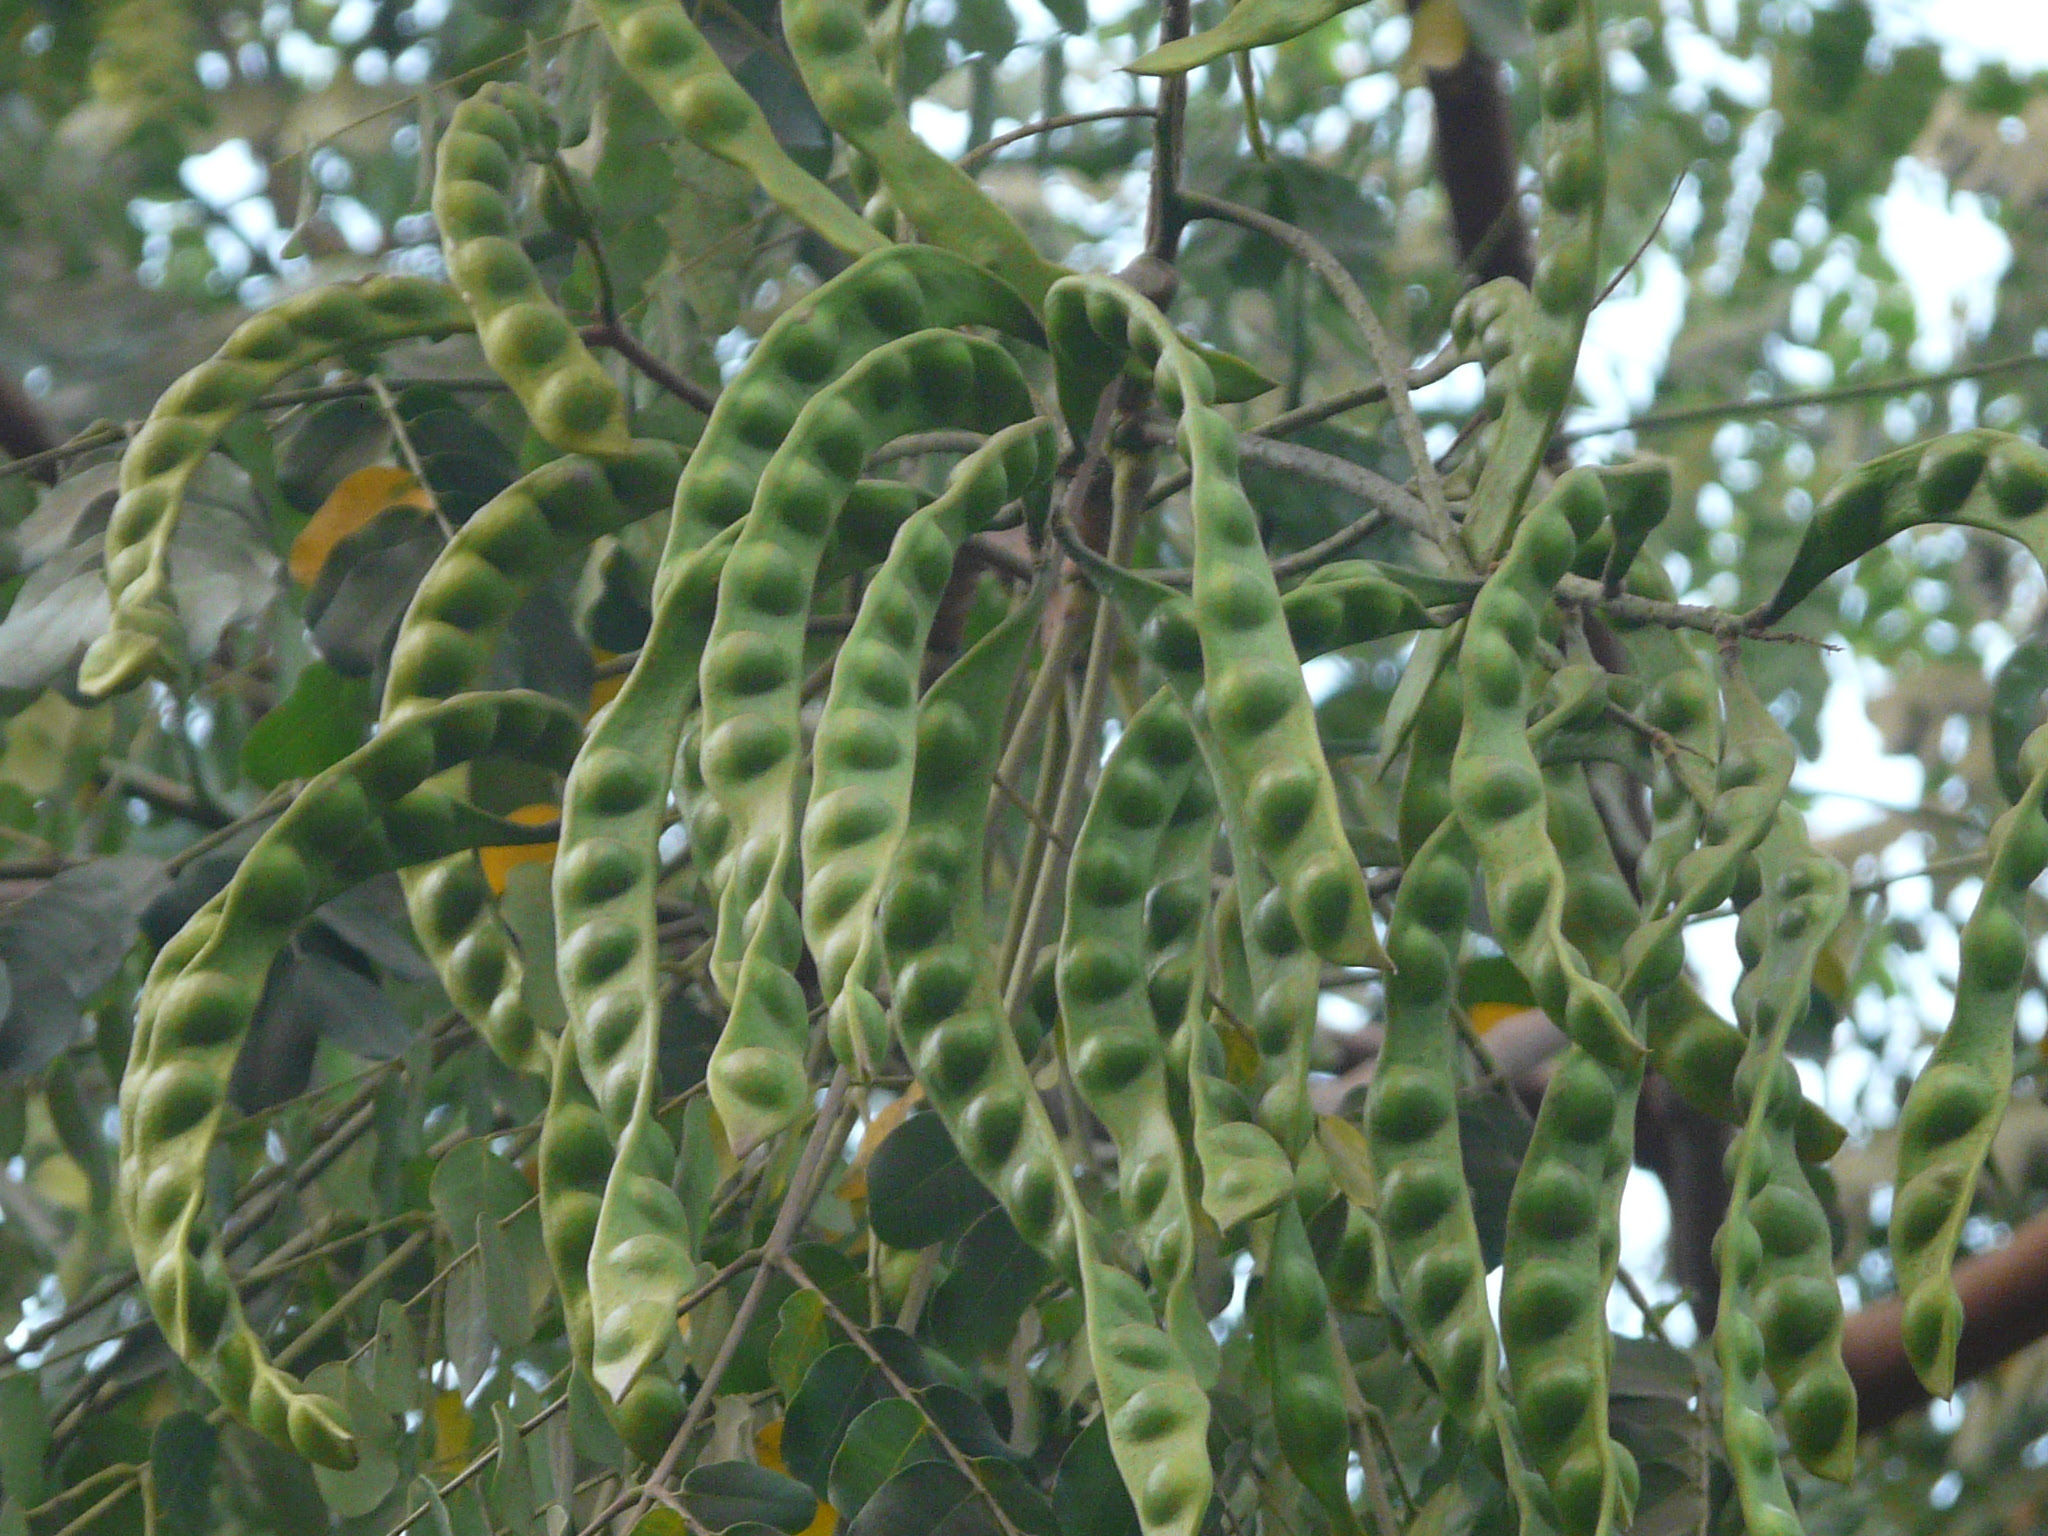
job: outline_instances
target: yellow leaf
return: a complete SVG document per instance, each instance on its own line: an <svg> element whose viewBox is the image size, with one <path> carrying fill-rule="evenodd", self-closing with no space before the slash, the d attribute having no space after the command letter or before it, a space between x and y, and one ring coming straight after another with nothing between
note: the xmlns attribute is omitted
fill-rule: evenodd
<svg viewBox="0 0 2048 1536"><path fill-rule="evenodd" d="M781 1453L781 1446L784 1420L778 1418L758 1431L755 1438L756 1459L761 1466L772 1471L786 1473L787 1469ZM828 1504L821 1501L817 1504L812 1521L795 1536L831 1536L837 1525L837 1512Z"/></svg>
<svg viewBox="0 0 2048 1536"><path fill-rule="evenodd" d="M593 716L619 693L628 674L624 672L617 672L611 675L594 677L590 693L586 721ZM600 666L617 659L617 654L600 648L593 648L593 660Z"/></svg>
<svg viewBox="0 0 2048 1536"><path fill-rule="evenodd" d="M459 1470L469 1461L474 1422L458 1391L444 1390L435 1394L429 1409L433 1438L432 1462L436 1472L447 1473Z"/></svg>
<svg viewBox="0 0 2048 1536"><path fill-rule="evenodd" d="M432 499L407 470L391 465L371 465L348 475L336 486L293 543L289 559L290 573L301 586L312 587L333 549L345 538L368 525L387 510L405 507L425 514L433 509Z"/></svg>
<svg viewBox="0 0 2048 1536"><path fill-rule="evenodd" d="M556 856L558 843L551 841L546 843L489 846L478 851L488 885L494 894L503 895L508 872L515 866L532 863L551 863ZM520 825L533 826L545 824L559 817L560 807L548 804L534 804L517 808L507 818Z"/></svg>
<svg viewBox="0 0 2048 1536"><path fill-rule="evenodd" d="M1469 32L1455 0L1425 0L1414 11L1406 66L1412 70L1448 71L1462 61L1469 45Z"/></svg>
<svg viewBox="0 0 2048 1536"><path fill-rule="evenodd" d="M1368 1143L1360 1127L1342 1118L1328 1114L1317 1117L1318 1137L1328 1162L1332 1178L1350 1203L1365 1209L1376 1207L1375 1186Z"/></svg>
<svg viewBox="0 0 2048 1536"><path fill-rule="evenodd" d="M1527 1004L1506 1002L1482 1002L1471 1005L1470 1014L1475 1032L1482 1036L1507 1018L1533 1011Z"/></svg>

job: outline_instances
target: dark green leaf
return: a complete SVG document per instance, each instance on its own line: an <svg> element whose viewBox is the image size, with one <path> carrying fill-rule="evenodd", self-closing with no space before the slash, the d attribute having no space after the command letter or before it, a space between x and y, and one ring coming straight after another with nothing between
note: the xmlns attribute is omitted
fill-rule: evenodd
<svg viewBox="0 0 2048 1536"><path fill-rule="evenodd" d="M828 1501L845 1521L854 1520L874 1493L901 1469L916 1462L938 1458L940 1453L926 1430L925 1417L916 1404L902 1398L890 1397L870 1404L854 1419L833 1459L828 1483Z"/></svg>
<svg viewBox="0 0 2048 1536"><path fill-rule="evenodd" d="M1099 1413L1073 1442L1062 1458L1054 1485L1052 1502L1063 1536L1140 1536L1141 1528L1135 1508L1111 1454L1105 1418Z"/></svg>
<svg viewBox="0 0 2048 1536"><path fill-rule="evenodd" d="M212 1495L219 1442L218 1432L200 1413L187 1409L172 1413L157 1424L151 1441L151 1477L156 1509L156 1530L163 1536L203 1536L213 1529Z"/></svg>
<svg viewBox="0 0 2048 1536"><path fill-rule="evenodd" d="M1473 1214L1488 1269L1500 1264L1503 1251L1508 1200L1529 1144L1529 1123L1517 1107L1506 1103L1497 1093L1460 1096L1459 1117L1462 1159L1472 1203Z"/></svg>
<svg viewBox="0 0 2048 1536"><path fill-rule="evenodd" d="M980 1536L1001 1536L992 1506L997 1499L1013 1524L1027 1536L1059 1536L1051 1509L1008 1462L974 1463L980 1484L971 1482L947 1460L915 1463L895 1475L868 1500L859 1517L846 1527L846 1536Z"/></svg>
<svg viewBox="0 0 2048 1536"><path fill-rule="evenodd" d="M289 779L310 777L339 761L366 741L373 712L368 685L359 678L345 678L321 661L313 661L301 672L290 693L252 728L244 742L241 757L243 772L266 789Z"/></svg>
<svg viewBox="0 0 2048 1536"><path fill-rule="evenodd" d="M697 1466L683 1479L682 1500L691 1513L713 1532L725 1531L744 1522L754 1522L792 1533L802 1531L812 1520L818 1503L811 1490L795 1479L749 1462L729 1461Z"/></svg>
<svg viewBox="0 0 2048 1536"><path fill-rule="evenodd" d="M498 1455L488 1480L487 1504L495 1518L494 1529L509 1532L514 1536L536 1536L538 1526L533 1484L524 1442L505 1405L498 1402L492 1409L497 1435Z"/></svg>
<svg viewBox="0 0 2048 1536"><path fill-rule="evenodd" d="M352 397L319 404L309 409L278 452L278 481L285 498L302 513L312 514L348 475L381 459L391 442L389 425L376 403L363 397Z"/></svg>
<svg viewBox="0 0 2048 1536"><path fill-rule="evenodd" d="M828 1489L831 1465L850 1426L868 1405L895 1394L883 1374L858 1346L848 1343L827 1350L813 1365L786 1411L780 1451L787 1469L823 1497ZM930 1384L930 1372L915 1342L893 1328L872 1329L867 1338L905 1384L914 1390Z"/></svg>
<svg viewBox="0 0 2048 1536"><path fill-rule="evenodd" d="M988 1211L962 1236L956 1250L952 1270L933 1296L930 1314L931 1335L948 1353L964 1361L1003 1349L1046 1280L1050 1268L1042 1255L1021 1240L1006 1212L998 1208Z"/></svg>
<svg viewBox="0 0 2048 1536"><path fill-rule="evenodd" d="M51 1426L37 1373L19 1371L0 1378L0 1484L9 1500L27 1509L41 1502L45 1488L43 1461L49 1447Z"/></svg>
<svg viewBox="0 0 2048 1536"><path fill-rule="evenodd" d="M915 1250L956 1237L994 1204L991 1196L960 1158L939 1116L928 1113L913 1115L896 1128L876 1151L867 1172L870 1221L877 1237L892 1247Z"/></svg>

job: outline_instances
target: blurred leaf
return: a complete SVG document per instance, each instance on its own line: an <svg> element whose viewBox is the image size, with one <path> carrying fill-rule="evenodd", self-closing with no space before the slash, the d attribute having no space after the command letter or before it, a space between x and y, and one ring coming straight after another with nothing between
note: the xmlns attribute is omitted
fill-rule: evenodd
<svg viewBox="0 0 2048 1536"><path fill-rule="evenodd" d="M0 1071L37 1071L79 1038L81 1006L110 981L139 936L139 915L165 885L160 863L134 854L93 860L60 873L0 916L0 963L7 967L13 997L0 1029Z"/></svg>
<svg viewBox="0 0 2048 1536"><path fill-rule="evenodd" d="M992 1500L1000 1497L1005 1514L1025 1536L1060 1536L1051 1508L1005 1462L975 1465L986 1484L977 1487L949 1462L929 1461L912 1464L895 1475L868 1500L859 1517L847 1525L847 1536L892 1536L915 1531L921 1536L999 1536L1002 1530L991 1509Z"/></svg>
<svg viewBox="0 0 2048 1536"><path fill-rule="evenodd" d="M160 1536L203 1536L214 1528L212 1502L220 1435L200 1413L187 1409L172 1413L157 1423L152 1436L150 1457L151 1477L156 1510L156 1529Z"/></svg>
<svg viewBox="0 0 2048 1536"><path fill-rule="evenodd" d="M379 1507L397 1484L398 1470L395 1456L398 1436L393 1418L385 1412L360 1376L340 1362L331 1362L314 1371L307 1381L312 1390L324 1392L341 1403L357 1441L359 1460L354 1468L345 1472L317 1466L313 1471L323 1499L334 1514L346 1520L370 1514Z"/></svg>
<svg viewBox="0 0 2048 1536"><path fill-rule="evenodd" d="M1106 1418L1098 1413L1062 1456L1054 1486L1053 1505L1063 1536L1140 1536L1141 1527L1134 1506L1113 1459L1109 1444Z"/></svg>
<svg viewBox="0 0 2048 1536"><path fill-rule="evenodd" d="M367 677L378 667L402 614L420 580L438 554L443 540L437 527L409 509L380 517L341 541L327 554L304 608L316 649L336 671L348 676Z"/></svg>
<svg viewBox="0 0 2048 1536"><path fill-rule="evenodd" d="M832 1344L834 1331L827 1320L822 1300L812 1292L798 1291L785 1299L778 1313L778 1328L769 1350L769 1370L777 1391L786 1399L794 1396L810 1366Z"/></svg>
<svg viewBox="0 0 2048 1536"><path fill-rule="evenodd" d="M869 1404L896 1395L880 1371L859 1347L850 1343L830 1348L813 1364L797 1394L787 1403L780 1451L788 1470L823 1497L828 1489L831 1465L852 1423ZM894 1328L871 1329L867 1339L913 1390L930 1382L929 1369L915 1343Z"/></svg>
<svg viewBox="0 0 2048 1536"><path fill-rule="evenodd" d="M867 1178L870 1222L877 1237L892 1247L915 1250L956 1237L995 1203L984 1187L961 1160L939 1116L928 1113L909 1117L884 1141L869 1163Z"/></svg>
<svg viewBox="0 0 2048 1536"><path fill-rule="evenodd" d="M792 1478L746 1461L725 1461L696 1466L682 1479L681 1498L686 1508L712 1532L723 1532L743 1522L755 1522L786 1532L800 1532L811 1523L818 1501L809 1488Z"/></svg>
<svg viewBox="0 0 2048 1536"><path fill-rule="evenodd" d="M289 564L291 575L302 587L313 588L337 546L389 512L405 508L423 514L431 510L433 501L408 470L397 466L377 464L358 469L336 485L292 544Z"/></svg>
<svg viewBox="0 0 2048 1536"><path fill-rule="evenodd" d="M491 1406L497 1434L498 1455L489 1475L487 1486L487 1503L496 1518L495 1530L510 1532L512 1536L536 1536L539 1529L533 1484L524 1442L505 1405L497 1402Z"/></svg>
<svg viewBox="0 0 2048 1536"><path fill-rule="evenodd" d="M338 485L357 471L371 465L389 449L391 438L388 422L374 400L357 396L317 404L306 411L278 451L279 485L288 502L307 514L322 506Z"/></svg>
<svg viewBox="0 0 2048 1536"><path fill-rule="evenodd" d="M486 1308L493 1337L507 1352L517 1352L532 1340L534 1330L525 1271L509 1238L496 1220L480 1215L474 1229L481 1266Z"/></svg>
<svg viewBox="0 0 2048 1536"><path fill-rule="evenodd" d="M389 976L408 982L426 982L437 974L420 951L397 876L385 874L351 887L316 910L313 921L331 932Z"/></svg>
<svg viewBox="0 0 2048 1536"><path fill-rule="evenodd" d="M43 1463L50 1442L51 1428L48 1410L42 1398L39 1377L35 1372L18 1371L0 1378L0 1481L10 1501L28 1509L43 1501L45 1483Z"/></svg>
<svg viewBox="0 0 2048 1536"><path fill-rule="evenodd" d="M388 1299L380 1305L377 1330L370 1361L370 1381L372 1390L383 1407L394 1414L405 1414L419 1406L421 1357L419 1337L403 1305Z"/></svg>
<svg viewBox="0 0 2048 1536"><path fill-rule="evenodd" d="M309 934L280 958L276 1005L291 1012L322 1038L365 1060L386 1061L398 1058L412 1042L414 1031L380 986L357 970L309 947Z"/></svg>
<svg viewBox="0 0 2048 1536"><path fill-rule="evenodd" d="M0 687L36 692L68 679L84 649L108 629L110 610L97 548L83 545L61 552L31 572L23 582L4 621L0 621Z"/></svg>
<svg viewBox="0 0 2048 1536"><path fill-rule="evenodd" d="M940 1453L926 1430L925 1417L916 1404L893 1396L870 1404L853 1420L832 1462L828 1485L828 1501L844 1520L852 1521L878 1489L903 1468L918 1461L936 1459Z"/></svg>
<svg viewBox="0 0 2048 1536"><path fill-rule="evenodd" d="M1518 1107L1508 1104L1495 1092L1460 1095L1459 1124L1463 1165L1485 1262L1490 1269L1500 1264L1504 1247L1507 1207L1513 1184L1528 1149L1529 1123Z"/></svg>
<svg viewBox="0 0 2048 1536"><path fill-rule="evenodd" d="M359 678L345 678L317 659L301 671L290 694L253 726L244 742L241 755L242 770L258 785L270 789L290 778L308 778L341 760L367 739L372 710L368 686Z"/></svg>
<svg viewBox="0 0 2048 1536"><path fill-rule="evenodd" d="M1049 1266L1044 1257L1022 1240L1006 1212L998 1207L983 1214L958 1241L951 1271L932 1297L929 1322L934 1340L949 1354L964 1363L1004 1348L1049 1275Z"/></svg>

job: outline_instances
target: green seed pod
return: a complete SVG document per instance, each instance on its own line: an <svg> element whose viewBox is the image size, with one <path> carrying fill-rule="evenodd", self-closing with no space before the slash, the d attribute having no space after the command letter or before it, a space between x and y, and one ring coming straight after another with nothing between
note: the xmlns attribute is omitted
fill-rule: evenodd
<svg viewBox="0 0 2048 1536"><path fill-rule="evenodd" d="M1747 968L1736 992L1737 1012L1749 1038L1734 1090L1746 1119L1728 1154L1732 1188L1728 1218L1715 1243L1723 1283L1715 1343L1724 1378L1724 1436L1746 1518L1759 1530L1792 1511L1761 1404L1760 1378L1766 1372L1776 1388L1794 1454L1818 1475L1845 1480L1854 1468L1857 1396L1841 1360L1842 1305L1834 1280L1828 1220L1795 1153L1795 1115L1802 1096L1783 1049L1790 1032L1808 1010L1814 965L1848 907L1848 878L1838 864L1811 849L1800 814L1782 806L1758 851L1760 893L1743 911L1737 940Z"/></svg>
<svg viewBox="0 0 2048 1536"><path fill-rule="evenodd" d="M623 69L691 143L748 173L783 210L848 255L861 256L883 248L889 243L829 188L801 169L781 148L760 108L727 70L679 0L594 0L593 9Z"/></svg>
<svg viewBox="0 0 2048 1536"><path fill-rule="evenodd" d="M444 547L418 587L396 634L381 712L380 729L477 685L511 617L544 580L590 541L647 514L672 492L679 469L676 452L663 443L643 442L605 465L577 456L564 457L524 476L473 514ZM524 1003L524 967L474 852L409 868L400 874L418 935L450 998L505 1063L518 1071L548 1073L551 1042ZM440 788L459 792L459 775Z"/></svg>
<svg viewBox="0 0 2048 1536"><path fill-rule="evenodd" d="M1632 1157L1634 1111L1642 1069L1613 1067L1573 1043L1559 1060L1543 1101L1509 1204L1500 1309L1502 1332L1518 1416L1531 1461L1551 1490L1565 1536L1588 1536L1625 1524L1623 1485L1615 1445L1608 1434L1608 1378L1610 1350L1604 1307L1618 1256L1619 1193Z"/></svg>
<svg viewBox="0 0 2048 1536"><path fill-rule="evenodd" d="M1714 781L1712 806L1698 823L1699 842L1670 865L1669 876L1645 886L1668 899L1669 906L1630 935L1622 955L1621 995L1632 1000L1648 996L1677 981L1683 965L1682 930L1688 918L1717 906L1733 893L1740 867L1768 832L1788 787L1795 756L1793 745L1757 698L1732 654L1724 660L1722 688L1726 716L1725 739ZM1692 811L1680 804L1675 817L1674 831L1694 825ZM1652 844L1668 854L1676 840L1660 833Z"/></svg>
<svg viewBox="0 0 2048 1536"><path fill-rule="evenodd" d="M490 842L517 841L502 820L446 803L428 781L474 756L494 753L566 773L581 737L574 714L537 694L471 694L416 712L314 779L253 845L232 879L160 953L138 998L136 1026L120 1094L120 1202L149 1304L171 1348L217 1392L227 1410L282 1446L327 1466L353 1466L357 1452L340 1409L271 1364L244 1318L218 1239L205 1220L206 1175L233 1067L273 962L302 920L339 892L408 861Z"/></svg>
<svg viewBox="0 0 2048 1536"><path fill-rule="evenodd" d="M955 468L944 495L903 522L888 558L869 584L841 650L814 739L812 779L800 843L804 872L803 922L806 942L815 956L835 1054L867 1076L888 1049L886 1018L872 992L880 978L881 945L872 921L881 883L903 832L913 765L907 752L879 765L841 743L878 730L902 740L914 735L914 676L959 546L1008 500L1037 493L1049 479L1057 449L1049 422L1034 420L1004 430Z"/></svg>
<svg viewBox="0 0 2048 1536"><path fill-rule="evenodd" d="M1132 716L1103 768L1101 782L1073 845L1056 976L1067 1056L1076 1087L1118 1147L1121 1203L1155 1282L1164 1293L1167 1327L1199 1376L1214 1377L1215 1344L1194 1292L1196 1229L1188 1175L1167 1092L1164 1051L1146 991L1146 874L1156 866L1174 811L1201 769L1192 726L1169 687ZM1164 795L1142 804L1118 790L1127 778L1157 783Z"/></svg>
<svg viewBox="0 0 2048 1536"><path fill-rule="evenodd" d="M1810 519L1793 564L1773 596L1750 616L1759 624L1775 623L1833 574L1907 529L1929 523L1960 525L2000 534L2023 544L2039 563L2048 568L2048 451L2017 436L1986 429L1975 429L1908 446L1859 466L1827 493Z"/></svg>
<svg viewBox="0 0 2048 1536"><path fill-rule="evenodd" d="M797 872L795 789L800 756L804 624L819 558L837 509L867 453L892 438L932 427L1003 427L1030 417L1033 403L1018 367L997 343L930 329L882 346L812 398L763 474L753 508L721 578L716 615L700 668L704 720L700 760L706 783L730 819L735 850L733 877L721 893L711 972L731 999L731 1010L708 1067L709 1091L738 1152L790 1125L809 1105L802 1062L809 1031L806 1005L793 974L801 953L800 920L790 898ZM907 735L877 715L820 743L822 766L879 767L909 755ZM884 646L839 654L852 688L867 687L893 703L905 721L916 682L915 662ZM607 1088L593 1084L602 1105Z"/></svg>
<svg viewBox="0 0 2048 1536"><path fill-rule="evenodd" d="M870 45L860 5L851 0L792 0L782 20L791 56L809 94L827 124L872 163L896 208L934 244L970 259L1007 282L1036 307L1064 270L1039 257L1020 227L958 167L931 149L910 127Z"/></svg>
<svg viewBox="0 0 2048 1536"><path fill-rule="evenodd" d="M697 750L682 743L723 574L771 457L795 426L807 395L845 374L881 345L929 325L985 324L1029 340L1038 324L1017 295L956 257L927 248L901 248L865 258L779 317L720 399L675 491L675 508L651 597L652 623L633 670L594 726L564 792L563 832L554 881L559 975L581 1066L607 1128L639 1160L623 1163L607 1245L592 1249L589 1278L595 1315L619 1323L606 1348L606 1373L621 1398L656 1380L654 1315L627 1266L635 1237L660 1236L657 1280L673 1294L690 1239L663 1204L640 1184L664 1159L647 1126L655 1085L659 1011L655 885L669 775L651 765L674 764L694 857L716 891L738 856L727 813L703 790ZM802 593L784 590L776 571L755 569L750 600L788 607L781 620L802 634ZM864 438L841 480L859 471ZM792 921L780 936L797 943Z"/></svg>
<svg viewBox="0 0 2048 1536"><path fill-rule="evenodd" d="M1256 1329L1256 1352L1272 1397L1274 1428L1285 1461L1327 1514L1334 1530L1354 1534L1359 1530L1346 1487L1352 1436L1347 1389L1350 1369L1332 1328L1329 1297L1295 1201L1282 1201L1272 1232Z"/></svg>
<svg viewBox="0 0 2048 1536"><path fill-rule="evenodd" d="M630 443L625 397L545 291L517 237L512 207L515 155L545 163L554 153L553 121L536 95L516 82L489 82L456 109L439 143L433 201L449 271L474 316L487 360L515 393L539 436L559 449L608 457L626 453Z"/></svg>
<svg viewBox="0 0 2048 1536"><path fill-rule="evenodd" d="M1604 468L1601 472L1607 496L1613 541L1605 559L1602 580L1609 593L1619 592L1649 536L1670 512L1673 493L1673 470L1668 460L1652 458Z"/></svg>
<svg viewBox="0 0 2048 1536"><path fill-rule="evenodd" d="M452 288L412 277L379 276L354 284L322 288L294 297L244 322L213 356L166 389L122 455L119 496L107 526L104 563L112 612L111 627L87 651L79 668L78 691L93 700L123 692L152 677L175 681L184 671L180 625L171 606L167 559L189 480L225 433L266 391L290 374L325 359L372 351L406 339L444 337L471 328L469 313Z"/></svg>
<svg viewBox="0 0 2048 1536"><path fill-rule="evenodd" d="M1510 279L1498 279L1466 295L1453 316L1453 331L1465 345L1475 341L1487 352L1488 395L1501 401L1499 423L1487 451L1465 524L1466 544L1482 569L1506 546L1569 399L1585 320L1597 297L1597 270L1605 195L1604 108L1597 9L1585 0L1559 0L1532 13L1534 73L1543 86L1538 95L1540 133L1536 159L1543 199L1532 284L1527 292Z"/></svg>
<svg viewBox="0 0 2048 1536"><path fill-rule="evenodd" d="M1534 634L1536 612L1571 559L1582 529L1592 526L1602 506L1594 476L1570 474L1525 518L1508 553L1474 604L1458 659L1465 718L1451 767L1450 787L1457 813L1480 856L1495 933L1530 985L1538 1003L1575 1042L1621 1072L1631 1070L1643 1054L1620 1001L1593 973L1561 928L1566 889L1564 871L1548 834L1541 772L1523 724L1530 706L1525 659Z"/></svg>
<svg viewBox="0 0 2048 1536"><path fill-rule="evenodd" d="M1342 965L1383 965L1362 872L1345 838L1330 775L1255 517L1236 476L1236 433L1214 409L1211 377L1157 310L1125 285L1103 277L1063 279L1046 300L1062 409L1077 436L1086 436L1102 391L1134 350L1158 357L1154 386L1164 407L1180 416L1180 449L1193 470L1195 630L1202 654L1204 698L1194 711L1230 829L1270 868L1294 923L1315 953Z"/></svg>
<svg viewBox="0 0 2048 1536"><path fill-rule="evenodd" d="M1961 956L1951 1020L1903 1105L1891 1246L1904 1306L1903 1339L1916 1373L1934 1396L1951 1395L1963 1312L1949 1271L1976 1184L2012 1089L2014 1016L2028 970L2024 918L2029 890L2048 860L2048 827L2041 808L2048 793L2048 730L2036 730L2021 751L2021 763L2036 770L2020 798L1993 826L1982 892L1961 936Z"/></svg>

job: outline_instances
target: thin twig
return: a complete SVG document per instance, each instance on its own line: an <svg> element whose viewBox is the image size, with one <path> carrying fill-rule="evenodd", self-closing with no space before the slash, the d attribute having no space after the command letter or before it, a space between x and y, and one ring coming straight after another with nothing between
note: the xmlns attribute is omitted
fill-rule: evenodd
<svg viewBox="0 0 2048 1536"><path fill-rule="evenodd" d="M2048 355L2025 354L1928 375L1915 375L1755 399L1649 413L1618 422L1577 427L1558 433L1558 440L1566 443L1623 432L1638 432L1680 427L1707 421L1741 419L1861 399L1900 395L1965 381L2048 367Z"/></svg>
<svg viewBox="0 0 2048 1536"><path fill-rule="evenodd" d="M666 364L645 347L620 320L582 327L581 334L587 344L615 350L636 369L664 390L682 400L700 412L708 415L715 405L716 396Z"/></svg>
<svg viewBox="0 0 2048 1536"><path fill-rule="evenodd" d="M1120 119L1150 119L1158 116L1154 108L1134 106L1063 114L1033 122L987 140L961 156L957 163L962 169L971 170L1010 145L1036 136L1101 121Z"/></svg>
<svg viewBox="0 0 2048 1536"><path fill-rule="evenodd" d="M818 1299L825 1313L869 1359L893 1392L923 1410L918 1395L828 1293L815 1282L795 1259L785 1252L777 1256L776 1262L797 1285ZM972 1463L938 1423L927 1415L924 1422L926 1433L982 1497L1005 1536L1023 1536L1006 1512L978 1475Z"/></svg>
<svg viewBox="0 0 2048 1536"><path fill-rule="evenodd" d="M1686 179L1692 173L1689 168L1675 179L1665 201L1656 218L1629 259L1620 266L1595 300L1593 308L1597 309L1607 301L1631 272L1636 268L1648 251L1667 218Z"/></svg>
<svg viewBox="0 0 2048 1536"><path fill-rule="evenodd" d="M1454 561L1465 558L1437 470L1406 388L1407 362L1397 355L1392 339L1352 275L1323 243L1303 229L1268 214L1204 194L1183 191L1181 205L1200 216L1226 221L1263 235L1288 249L1319 276L1366 340L1414 474L1421 501L1427 512L1426 532Z"/></svg>

